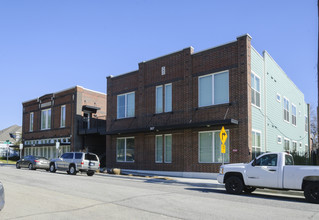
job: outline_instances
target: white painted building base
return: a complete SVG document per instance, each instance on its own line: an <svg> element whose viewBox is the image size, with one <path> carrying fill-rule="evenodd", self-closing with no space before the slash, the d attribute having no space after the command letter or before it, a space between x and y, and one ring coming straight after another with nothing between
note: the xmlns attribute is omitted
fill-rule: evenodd
<svg viewBox="0 0 319 220"><path fill-rule="evenodd" d="M150 175L169 176L178 177L191 178L208 179L212 179L216 180L217 178L218 173L213 173L195 172L183 172L165 171L158 171L142 170L138 170L120 169L125 173L144 174Z"/></svg>

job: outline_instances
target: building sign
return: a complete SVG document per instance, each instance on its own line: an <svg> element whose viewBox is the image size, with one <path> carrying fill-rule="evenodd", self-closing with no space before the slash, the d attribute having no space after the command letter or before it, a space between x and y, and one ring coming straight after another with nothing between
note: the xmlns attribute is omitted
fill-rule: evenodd
<svg viewBox="0 0 319 220"><path fill-rule="evenodd" d="M41 108L43 108L51 106L51 101L49 102L43 103L41 104Z"/></svg>

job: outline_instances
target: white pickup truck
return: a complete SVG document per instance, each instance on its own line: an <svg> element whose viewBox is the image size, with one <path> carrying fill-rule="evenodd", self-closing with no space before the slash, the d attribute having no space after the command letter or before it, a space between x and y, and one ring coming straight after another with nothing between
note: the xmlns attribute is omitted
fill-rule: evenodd
<svg viewBox="0 0 319 220"><path fill-rule="evenodd" d="M242 192L251 193L257 188L266 188L290 190L297 190L304 191L304 195L307 201L313 203L319 203L319 166L294 166L293 157L287 153L268 153L261 155L249 163L245 164L232 164L222 165L217 179L219 183L225 183L225 188L228 193L235 194L241 194Z"/></svg>

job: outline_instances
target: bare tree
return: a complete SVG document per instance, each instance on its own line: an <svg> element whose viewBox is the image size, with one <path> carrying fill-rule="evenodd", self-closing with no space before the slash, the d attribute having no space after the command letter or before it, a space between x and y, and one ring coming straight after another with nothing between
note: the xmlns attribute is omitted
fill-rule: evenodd
<svg viewBox="0 0 319 220"><path fill-rule="evenodd" d="M310 137L313 141L313 147L314 149L318 147L318 135L317 112L315 108L311 106L310 109Z"/></svg>

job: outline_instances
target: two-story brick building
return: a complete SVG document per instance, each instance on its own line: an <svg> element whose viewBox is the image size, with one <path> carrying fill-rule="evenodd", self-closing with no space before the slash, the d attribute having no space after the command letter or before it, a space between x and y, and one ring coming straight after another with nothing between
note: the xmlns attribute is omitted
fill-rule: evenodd
<svg viewBox="0 0 319 220"><path fill-rule="evenodd" d="M23 103L23 125L22 129L23 135L24 155L35 155L44 156L49 158L53 158L67 151L87 151L94 152L100 155L105 154L105 133L106 111L106 94L90 90L76 85L75 87L42 96ZM59 150L56 149L60 145Z"/></svg>
<svg viewBox="0 0 319 220"><path fill-rule="evenodd" d="M118 167L124 169L139 170L172 171L184 173L201 172L217 172L222 161L221 144L219 136L220 130L224 126L228 136L224 158L224 162L246 162L250 160L261 152L290 150L297 151L305 151L309 145L309 111L303 95L266 51L261 57L251 45L251 38L248 34L240 37L235 41L203 51L195 53L192 47L148 61L139 63L138 70L115 77L111 76L107 77L107 130L106 156L107 167Z"/></svg>

